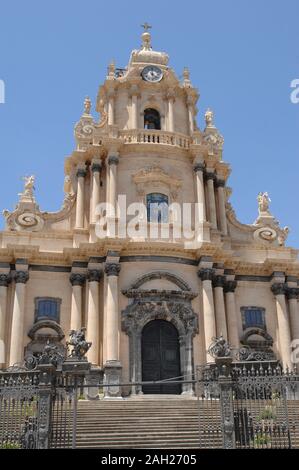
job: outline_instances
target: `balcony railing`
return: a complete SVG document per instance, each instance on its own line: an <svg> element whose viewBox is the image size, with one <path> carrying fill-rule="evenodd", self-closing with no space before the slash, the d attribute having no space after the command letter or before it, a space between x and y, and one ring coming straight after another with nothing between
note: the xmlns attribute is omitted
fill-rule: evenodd
<svg viewBox="0 0 299 470"><path fill-rule="evenodd" d="M120 131L119 135L123 138L126 144L144 143L145 144L157 144L173 146L185 149L189 149L190 145L190 138L184 134L169 132L158 130L148 130L144 129L140 130L130 130Z"/></svg>

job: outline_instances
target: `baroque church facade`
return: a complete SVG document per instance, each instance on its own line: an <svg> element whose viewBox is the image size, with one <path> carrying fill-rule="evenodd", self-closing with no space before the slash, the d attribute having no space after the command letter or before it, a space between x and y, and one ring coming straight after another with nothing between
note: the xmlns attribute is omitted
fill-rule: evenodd
<svg viewBox="0 0 299 470"><path fill-rule="evenodd" d="M132 51L128 66L122 69L109 64L107 77L99 89L96 105L100 118L96 121L91 113L91 101L86 98L82 116L75 126L76 149L65 159L65 196L61 210L52 213L40 210L34 195L34 177L25 177L25 188L14 211L4 210L6 225L0 236L0 322L1 364L3 368L22 362L27 355L40 353L48 340L63 352L69 331L86 327L86 339L93 344L87 354L93 371L103 371L106 378L117 383L138 383L127 389L129 393L164 393L163 387L140 386L139 382L182 377L188 382L174 385L166 393L193 394L189 381L196 367L213 361L208 349L214 337L223 336L235 352L242 348L244 359L261 357L278 360L286 367L292 368L291 342L299 337L298 287L299 269L297 250L284 246L288 231L270 214L268 193L258 194L258 217L251 226L239 222L229 201L231 191L227 183L231 168L222 158L223 138L215 125L212 111L206 110L203 130L196 123L198 92L191 83L189 70L184 68L182 81L168 64L169 58L166 53L153 50L149 28L146 24L140 49ZM170 207L179 207L192 207L185 218ZM145 208L140 217L135 217L136 203ZM121 208L120 195L131 209ZM103 203L109 203L110 209L103 210ZM112 394L121 393L116 387Z"/></svg>

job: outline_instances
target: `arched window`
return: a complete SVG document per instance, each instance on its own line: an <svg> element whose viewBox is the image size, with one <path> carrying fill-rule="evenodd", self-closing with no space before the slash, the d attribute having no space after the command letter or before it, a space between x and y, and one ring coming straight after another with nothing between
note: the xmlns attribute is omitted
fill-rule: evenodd
<svg viewBox="0 0 299 470"><path fill-rule="evenodd" d="M44 320L51 320L59 323L60 319L60 309L61 299L57 298L45 297L39 297L35 299L35 323Z"/></svg>
<svg viewBox="0 0 299 470"><path fill-rule="evenodd" d="M153 129L160 130L161 128L161 121L159 112L157 110L150 108L144 110L144 128L147 129Z"/></svg>
<svg viewBox="0 0 299 470"><path fill-rule="evenodd" d="M147 195L146 203L147 201L147 220L150 222L161 222L166 223L168 220L168 196L164 194L158 193L151 193Z"/></svg>

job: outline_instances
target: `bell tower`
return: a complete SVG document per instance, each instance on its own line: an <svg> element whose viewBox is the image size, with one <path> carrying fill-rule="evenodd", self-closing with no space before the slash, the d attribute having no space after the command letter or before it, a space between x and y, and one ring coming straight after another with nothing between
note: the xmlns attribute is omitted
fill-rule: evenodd
<svg viewBox="0 0 299 470"><path fill-rule="evenodd" d="M196 128L195 119L197 111L196 104L199 95L191 83L188 68L183 71L183 79L181 83L172 68L168 65L169 57L166 53L153 50L151 43L150 25L145 22L143 35L141 36L142 44L139 50L133 50L127 67L122 69L116 68L113 62L108 66L108 74L104 83L99 89L97 101L97 111L107 113L108 124L117 126L120 131L125 130L147 129L181 133L185 135L191 135Z"/></svg>

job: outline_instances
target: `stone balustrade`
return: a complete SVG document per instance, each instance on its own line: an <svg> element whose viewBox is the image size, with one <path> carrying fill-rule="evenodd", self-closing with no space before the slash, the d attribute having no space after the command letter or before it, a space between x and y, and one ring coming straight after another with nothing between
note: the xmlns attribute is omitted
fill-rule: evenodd
<svg viewBox="0 0 299 470"><path fill-rule="evenodd" d="M190 138L183 134L158 130L152 130L140 129L134 130L128 130L119 132L120 137L124 139L125 144L145 143L146 144L157 144L168 145L182 148L189 149L190 145Z"/></svg>

